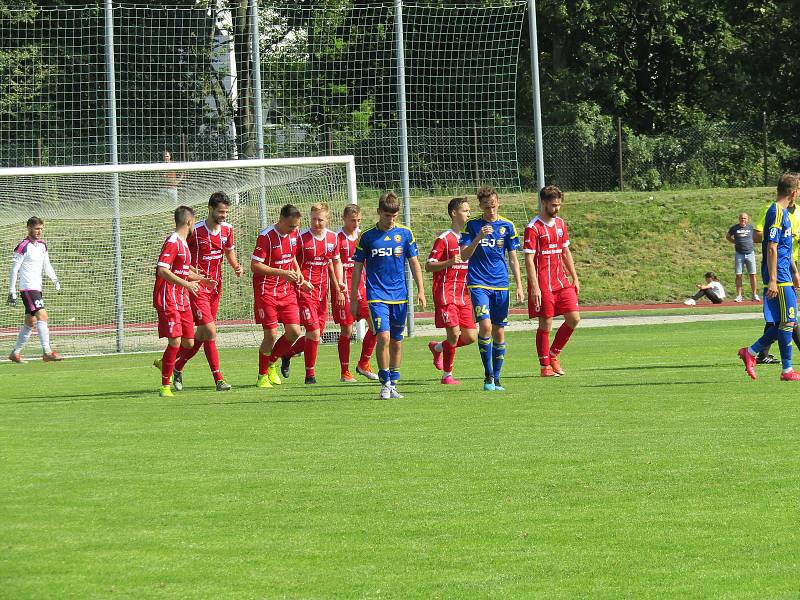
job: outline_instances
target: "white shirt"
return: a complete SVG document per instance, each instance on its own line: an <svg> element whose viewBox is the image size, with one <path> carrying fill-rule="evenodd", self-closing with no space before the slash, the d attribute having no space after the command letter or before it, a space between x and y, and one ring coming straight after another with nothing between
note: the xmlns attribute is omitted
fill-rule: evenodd
<svg viewBox="0 0 800 600"><path fill-rule="evenodd" d="M42 271L59 287L58 280L50 261L46 243L42 240L32 241L26 237L15 249L12 256L12 265L9 280L8 290L10 294L16 295L16 282L19 275L20 290L42 291Z"/></svg>
<svg viewBox="0 0 800 600"><path fill-rule="evenodd" d="M725 297L725 293L724 289L722 285L719 281L711 281L708 285L711 291L716 294L717 298L724 299Z"/></svg>

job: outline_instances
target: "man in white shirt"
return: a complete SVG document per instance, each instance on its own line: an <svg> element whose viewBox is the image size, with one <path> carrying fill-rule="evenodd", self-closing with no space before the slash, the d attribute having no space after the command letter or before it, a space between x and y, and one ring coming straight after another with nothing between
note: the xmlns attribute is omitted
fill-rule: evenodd
<svg viewBox="0 0 800 600"><path fill-rule="evenodd" d="M44 222L41 218L33 216L27 222L28 236L17 245L13 253L11 270L9 279L7 303L14 307L17 302L16 284L19 277L20 296L25 308L24 322L18 334L15 346L9 356L10 361L19 363L24 362L21 352L34 328L38 331L42 348L44 361L58 361L63 359L50 348L48 317L42 295L42 274L43 270L54 284L56 291L60 291L60 284L50 262L47 245L42 239Z"/></svg>

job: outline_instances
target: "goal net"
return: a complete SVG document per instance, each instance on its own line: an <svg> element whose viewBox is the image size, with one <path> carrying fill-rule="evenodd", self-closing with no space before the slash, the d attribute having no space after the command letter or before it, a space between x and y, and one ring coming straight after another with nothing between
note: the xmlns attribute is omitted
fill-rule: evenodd
<svg viewBox="0 0 800 600"><path fill-rule="evenodd" d="M54 348L65 355L147 351L163 348L157 336L152 297L156 260L165 237L174 230L173 212L178 203L194 207L200 221L206 217L209 195L221 189L232 200L228 220L234 227L236 251L246 272L238 280L226 264L223 268L223 296L218 317L220 343L229 346L254 345L261 336L253 321L253 295L249 263L259 230L276 221L281 206L291 202L302 212L301 230L307 228L310 205L326 201L331 209L330 229L338 230L344 205L357 199L353 156L333 157L101 166L0 169L0 181L6 200L0 219L0 239L5 251L4 279L7 283L11 254L16 244L28 234L24 223L34 214L45 220L44 238L62 288L58 293L44 276L44 298L49 316ZM0 309L0 344L10 348L24 317L20 302L13 308L5 305ZM27 348L31 355L37 340L31 339Z"/></svg>

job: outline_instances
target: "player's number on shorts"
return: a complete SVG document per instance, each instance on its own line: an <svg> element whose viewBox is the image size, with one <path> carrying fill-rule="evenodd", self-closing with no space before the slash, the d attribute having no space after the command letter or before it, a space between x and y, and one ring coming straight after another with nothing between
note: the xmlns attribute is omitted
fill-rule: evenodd
<svg viewBox="0 0 800 600"><path fill-rule="evenodd" d="M42 299L36 299L34 302L34 304L35 308L40 309L44 307L44 303Z"/></svg>
<svg viewBox="0 0 800 600"><path fill-rule="evenodd" d="M788 312L788 316L790 320L794 320L795 318L796 312L794 307L789 307Z"/></svg>
<svg viewBox="0 0 800 600"><path fill-rule="evenodd" d="M479 318L483 315L488 315L489 313L489 309L487 305L478 305L474 307L475 318Z"/></svg>
<svg viewBox="0 0 800 600"><path fill-rule="evenodd" d="M381 327L381 319L382 318L378 317L376 318L375 319L375 328L379 330Z"/></svg>

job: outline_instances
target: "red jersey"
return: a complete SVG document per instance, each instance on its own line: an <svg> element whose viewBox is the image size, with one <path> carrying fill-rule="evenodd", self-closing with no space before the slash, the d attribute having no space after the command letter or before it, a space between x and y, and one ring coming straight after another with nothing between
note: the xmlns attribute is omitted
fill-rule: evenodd
<svg viewBox="0 0 800 600"><path fill-rule="evenodd" d="M337 233L337 236L340 259L342 263L344 279L346 286L348 298L350 293L354 263L352 259L360 234L360 230L356 229L351 239L341 228ZM358 301L366 300L365 279L365 270L362 268L361 279L358 290Z"/></svg>
<svg viewBox="0 0 800 600"><path fill-rule="evenodd" d="M470 301L466 286L468 267L468 262L461 262L433 274L433 298L436 306L446 306L450 304L459 305L467 305ZM460 253L459 243L461 234L449 230L436 237L427 261L443 262L451 259Z"/></svg>
<svg viewBox="0 0 800 600"><path fill-rule="evenodd" d="M328 230L323 233L322 237L317 238L310 230L306 230L299 235L299 247L297 256L301 271L305 279L313 285L314 289L309 292L300 289L301 295L306 295L318 301L324 300L327 293L329 265L333 260L340 260L337 234Z"/></svg>
<svg viewBox="0 0 800 600"><path fill-rule="evenodd" d="M293 261L297 255L299 235L296 230L286 235L281 235L273 225L261 231L257 239L255 248L251 259L273 268L287 271L293 269ZM280 298L296 293L296 286L281 277L253 274L254 296L266 296Z"/></svg>
<svg viewBox="0 0 800 600"><path fill-rule="evenodd" d="M566 224L562 218L556 216L548 226L538 215L527 225L525 230L524 253L535 255L534 259L539 285L542 290L556 291L571 285L567 277L562 260L563 249L569 247L569 238Z"/></svg>
<svg viewBox="0 0 800 600"><path fill-rule="evenodd" d="M192 257L192 265L203 275L216 281L217 285L216 292L221 291L222 273L222 264L225 251L234 248L233 227L227 223L222 223L217 232L212 232L205 221L196 224L193 231L187 241Z"/></svg>
<svg viewBox="0 0 800 600"><path fill-rule="evenodd" d="M158 260L156 270L156 279L153 294L153 306L161 312L176 311L181 312L190 310L189 293L185 287L167 281L158 275L158 268L163 266L182 279L187 280L189 273L189 268L191 264L191 254L187 243L174 231L164 242Z"/></svg>

